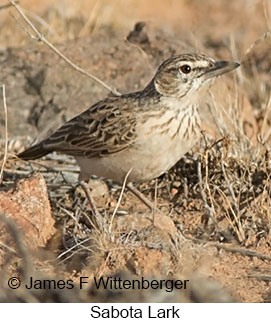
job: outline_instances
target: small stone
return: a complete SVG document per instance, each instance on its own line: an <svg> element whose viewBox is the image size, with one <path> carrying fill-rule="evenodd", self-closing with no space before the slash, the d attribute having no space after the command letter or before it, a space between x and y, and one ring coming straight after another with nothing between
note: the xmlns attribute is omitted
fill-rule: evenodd
<svg viewBox="0 0 271 323"><path fill-rule="evenodd" d="M105 182L104 182L100 180L92 179L89 181L89 185L91 192L93 198L97 198L102 197L110 195L109 194L108 188Z"/></svg>

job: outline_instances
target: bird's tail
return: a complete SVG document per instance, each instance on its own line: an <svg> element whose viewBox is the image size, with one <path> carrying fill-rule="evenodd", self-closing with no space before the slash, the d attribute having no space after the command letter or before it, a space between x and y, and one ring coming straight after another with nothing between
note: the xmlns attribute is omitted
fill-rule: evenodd
<svg viewBox="0 0 271 323"><path fill-rule="evenodd" d="M44 149L41 143L40 143L33 146L28 149L27 149L18 155L18 157L24 160L32 160L37 159L46 155L51 151L49 150Z"/></svg>

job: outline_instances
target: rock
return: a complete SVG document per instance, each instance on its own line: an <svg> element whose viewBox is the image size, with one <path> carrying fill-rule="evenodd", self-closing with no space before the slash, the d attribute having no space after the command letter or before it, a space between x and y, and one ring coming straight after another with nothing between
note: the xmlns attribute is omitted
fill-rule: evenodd
<svg viewBox="0 0 271 323"><path fill-rule="evenodd" d="M26 245L33 249L40 247L44 247L49 239L50 239L55 232L54 224L55 222L51 215L51 210L48 196L46 183L42 175L36 174L29 178L18 181L14 186L5 191L0 191L0 211L3 215L13 219L23 236ZM9 233L3 223L0 223L0 233L1 241L5 243L8 246L16 249Z"/></svg>

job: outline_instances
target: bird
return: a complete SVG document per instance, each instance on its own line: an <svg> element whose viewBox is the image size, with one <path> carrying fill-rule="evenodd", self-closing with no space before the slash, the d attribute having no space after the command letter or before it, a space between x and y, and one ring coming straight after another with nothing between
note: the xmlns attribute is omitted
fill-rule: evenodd
<svg viewBox="0 0 271 323"><path fill-rule="evenodd" d="M202 53L189 53L177 55L166 60L159 66L154 76L144 89L140 91L118 95L111 95L96 103L86 110L65 123L50 136L19 154L18 157L24 160L30 160L40 158L54 151L74 156L80 167L79 182L85 182L92 175L110 179L117 182L122 183L129 172L127 187L139 197L145 199L132 183L143 183L158 177L166 172L188 152L199 141L201 130L201 122L199 114L200 105L204 94L214 82L217 77L233 70L239 66L237 62L216 60ZM151 204L145 200L146 204L151 208Z"/></svg>

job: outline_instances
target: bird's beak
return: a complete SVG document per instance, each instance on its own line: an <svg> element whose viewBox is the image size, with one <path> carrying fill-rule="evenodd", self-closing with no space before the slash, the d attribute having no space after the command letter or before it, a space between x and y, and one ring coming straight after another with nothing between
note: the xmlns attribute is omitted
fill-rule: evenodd
<svg viewBox="0 0 271 323"><path fill-rule="evenodd" d="M219 76L223 74L231 71L240 66L240 64L236 62L220 61L218 61L214 63L214 64L211 68L206 71L205 75L205 79L209 79L214 77Z"/></svg>

